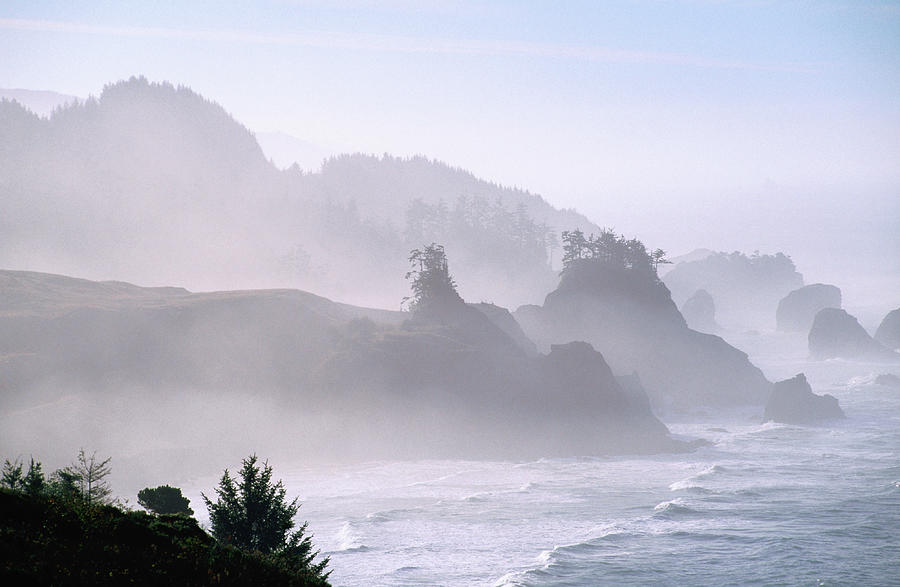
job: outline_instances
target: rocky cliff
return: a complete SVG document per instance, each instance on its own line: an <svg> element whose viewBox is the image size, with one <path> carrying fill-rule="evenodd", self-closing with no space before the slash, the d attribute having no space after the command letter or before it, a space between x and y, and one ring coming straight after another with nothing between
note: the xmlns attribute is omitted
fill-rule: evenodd
<svg viewBox="0 0 900 587"><path fill-rule="evenodd" d="M779 302L776 312L776 327L779 331L808 333L810 328L817 313L824 308L841 308L842 298L841 290L836 286L819 283L805 286L792 291Z"/></svg>
<svg viewBox="0 0 900 587"><path fill-rule="evenodd" d="M12 447L15 433L63 416L65 422L47 431L53 442L78 445L83 434L109 439L124 427L129 438L144 437L145 447L193 442L214 444L276 442L296 453L349 459L462 457L517 458L552 455L648 453L682 448L634 391L622 389L602 355L583 343L554 347L547 356L537 356L510 314L501 308L472 307L461 301L430 316L346 306L309 293L291 290L191 293L179 288L144 288L122 283L101 283L44 274L2 271L0 283L0 380L4 409L2 442ZM78 401L78 416L64 406Z"/></svg>
<svg viewBox="0 0 900 587"><path fill-rule="evenodd" d="M772 421L796 424L810 424L845 417L836 398L828 394L822 395L815 395L802 372L791 379L777 382L772 385L772 391L766 406L763 421Z"/></svg>
<svg viewBox="0 0 900 587"><path fill-rule="evenodd" d="M857 319L843 310L834 308L827 308L817 312L808 336L809 351L812 358L821 360L835 358L870 360L884 360L893 361L900 360L900 355L888 349L872 338L860 324Z"/></svg>
<svg viewBox="0 0 900 587"><path fill-rule="evenodd" d="M875 340L890 349L896 350L900 350L900 307L888 313L882 321L877 330L874 336Z"/></svg>
<svg viewBox="0 0 900 587"><path fill-rule="evenodd" d="M746 354L728 344L721 338L689 329L671 298L668 289L650 273L586 262L565 272L557 289L547 296L543 306L524 306L514 313L527 335L543 350L551 344L574 340L589 341L604 357L616 373L638 373L656 409L672 408L681 411L692 411L732 405L763 405L770 385L759 369L750 363Z"/></svg>

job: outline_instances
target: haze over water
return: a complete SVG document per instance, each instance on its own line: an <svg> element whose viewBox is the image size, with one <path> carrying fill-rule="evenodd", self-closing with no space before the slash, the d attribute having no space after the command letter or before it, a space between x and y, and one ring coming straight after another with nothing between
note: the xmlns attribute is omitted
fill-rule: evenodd
<svg viewBox="0 0 900 587"><path fill-rule="evenodd" d="M900 4L895 0L746 1L640 0L550 2L426 0L284 0L164 3L80 1L0 4L0 458L41 459L47 473L66 464L80 447L112 458L112 489L129 503L144 488L169 483L184 490L201 525L211 524L202 498L248 454L269 460L306 522L338 585L889 585L900 576L900 374ZM780 388L795 410L762 422ZM801 300L782 324L782 304L795 294Z"/></svg>

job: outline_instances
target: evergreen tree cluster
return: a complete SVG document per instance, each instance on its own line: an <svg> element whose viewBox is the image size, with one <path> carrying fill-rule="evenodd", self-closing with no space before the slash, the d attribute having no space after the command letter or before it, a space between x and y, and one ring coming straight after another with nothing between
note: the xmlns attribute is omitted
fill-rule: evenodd
<svg viewBox="0 0 900 587"><path fill-rule="evenodd" d="M481 264L501 266L506 272L548 267L553 250L558 246L555 233L544 223L535 222L524 203L519 203L514 210L509 210L499 198L492 201L480 196L460 195L451 208L443 199L432 205L420 199L413 200L407 209L404 239L408 246L423 242L442 242L470 261L476 258Z"/></svg>
<svg viewBox="0 0 900 587"><path fill-rule="evenodd" d="M410 251L409 260L411 267L404 277L411 282L412 297L404 298L404 302L408 302L410 311L422 311L434 306L463 301L456 290L456 283L450 274L446 255L443 245L432 243L423 248Z"/></svg>
<svg viewBox="0 0 900 587"><path fill-rule="evenodd" d="M31 458L26 472L21 461L5 460L0 477L0 487L34 496L44 496L60 499L79 501L89 505L110 504L114 502L111 496L112 491L106 478L110 472L109 463L111 459L98 460L95 453L88 456L82 448L73 464L55 471L48 477L44 475L41 462Z"/></svg>
<svg viewBox="0 0 900 587"><path fill-rule="evenodd" d="M665 251L658 248L649 252L643 242L635 238L630 239L609 229L602 229L598 235L590 234L586 238L582 230L562 231L563 253L563 273L584 262L597 263L609 266L649 273L655 276L659 265L670 263L665 257Z"/></svg>
<svg viewBox="0 0 900 587"><path fill-rule="evenodd" d="M296 498L288 503L282 481L272 482L272 469L266 462L259 466L256 455L246 458L236 480L226 470L219 485L215 502L203 495L210 514L212 536L201 529L180 489L166 485L140 490L137 502L153 515L131 510L113 498L108 481L110 458L101 460L80 450L75 462L45 478L41 463L32 458L26 470L23 462L6 460L0 473L0 584L120 584L124 583L186 585L328 585L327 557L317 562L306 523L294 531L294 518L300 506Z"/></svg>

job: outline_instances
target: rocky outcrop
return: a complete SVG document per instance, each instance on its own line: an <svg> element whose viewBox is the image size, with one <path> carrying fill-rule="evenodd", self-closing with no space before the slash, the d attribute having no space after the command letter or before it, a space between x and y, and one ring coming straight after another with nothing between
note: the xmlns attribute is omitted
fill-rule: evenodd
<svg viewBox="0 0 900 587"><path fill-rule="evenodd" d="M128 422L127 439L137 430L166 439L167 446L198 442L195 425L163 428L171 418L192 423L224 419L237 408L241 420L256 421L254 426L242 426L241 442L271 442L270 427L278 426L280 442L325 459L420 458L526 458L554 455L648 453L681 449L638 391L623 389L600 353L584 342L553 347L547 356L538 356L507 310L494 306L468 305L458 298L420 312L388 312L338 304L306 292L288 290L194 293L176 289L151 290L125 284L110 285L49 275L0 272L0 283L14 284L0 295L0 445L13 446L13 430L33 434L19 415L12 420L3 413L38 414L37 407L64 403L71 397L84 398L77 425L48 429L54 444L67 447L78 441L65 435L71 430L112 438L110 422ZM203 441L224 446L235 441L227 425L203 432ZM253 411L261 404L267 410L264 417Z"/></svg>
<svg viewBox="0 0 900 587"><path fill-rule="evenodd" d="M836 286L824 284L812 284L792 291L779 302L776 313L776 330L787 332L809 332L816 314L821 310L827 308L841 308L842 299L841 290Z"/></svg>
<svg viewBox="0 0 900 587"><path fill-rule="evenodd" d="M888 313L882 321L877 330L874 336L875 340L889 349L897 350L900 349L900 307Z"/></svg>
<svg viewBox="0 0 900 587"><path fill-rule="evenodd" d="M876 384L891 387L900 387L900 377L892 373L885 373L877 375L874 381Z"/></svg>
<svg viewBox="0 0 900 587"><path fill-rule="evenodd" d="M843 310L834 308L827 308L819 311L816 315L808 336L809 351L812 358L820 360L835 358L877 360L895 360L900 359L900 355L889 350L871 337L859 323L857 319Z"/></svg>
<svg viewBox="0 0 900 587"><path fill-rule="evenodd" d="M689 327L700 332L713 333L718 331L719 327L715 319L715 304L711 295L705 289L699 289L691 297L686 300L681 309L682 314Z"/></svg>
<svg viewBox="0 0 900 587"><path fill-rule="evenodd" d="M840 407L837 399L829 394L821 395L814 394L804 374L802 373L790 379L773 383L770 397L766 405L763 421L773 421L782 423L801 424L812 424L831 419L844 418L844 414Z"/></svg>
<svg viewBox="0 0 900 587"><path fill-rule="evenodd" d="M687 412L708 408L746 404L763 406L770 385L759 369L749 362L747 355L716 336L689 329L671 298L668 289L650 273L598 264L582 264L566 270L557 289L546 297L543 306L526 306L515 311L516 318L528 336L543 350L554 344L575 340L591 342L616 373L638 373L656 410L665 409Z"/></svg>
<svg viewBox="0 0 900 587"><path fill-rule="evenodd" d="M748 256L738 252L729 253L719 252L700 259L680 263L662 277L677 304L682 304L699 289L705 289L715 298L718 324L730 329L769 329L773 327L773 311L779 300L791 291L803 285L803 279L788 256L781 253L773 255L760 255L756 253Z"/></svg>
<svg viewBox="0 0 900 587"><path fill-rule="evenodd" d="M483 303L472 303L467 305L477 310L487 317L492 323L503 331L521 349L530 356L538 356L537 346L524 333L518 323L508 309L493 304Z"/></svg>

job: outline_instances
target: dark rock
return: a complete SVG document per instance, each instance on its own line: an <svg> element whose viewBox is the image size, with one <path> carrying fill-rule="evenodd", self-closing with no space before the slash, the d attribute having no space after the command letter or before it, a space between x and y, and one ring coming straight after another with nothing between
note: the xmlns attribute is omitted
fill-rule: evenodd
<svg viewBox="0 0 900 587"><path fill-rule="evenodd" d="M107 421L127 421L129 430L159 430L160 403L178 405L178 418L188 422L208 417L206 404L189 398L201 395L240 408L250 420L260 413L306 424L283 431L284 442L295 450L327 460L369 460L375 458L522 458L600 454L650 453L685 449L652 413L645 395L633 388L623 389L601 354L585 342L555 346L546 357L537 354L511 315L504 308L454 299L412 313L380 311L344 305L298 290L269 290L197 293L77 280L57 276L0 271L0 395L4 409L55 405L69 392L85 400L83 429L95 435L108 428ZM227 450L232 441L226 425L208 435L212 450ZM56 427L49 442L59 446L72 446L71 427ZM166 442L188 444L191 432L169 427ZM6 445L12 432L0 421L0 444ZM120 397L129 389L128 401L104 402L103 398ZM239 442L263 442L250 431ZM255 411L260 401L278 413Z"/></svg>
<svg viewBox="0 0 900 587"><path fill-rule="evenodd" d="M824 308L841 308L842 299L841 290L836 286L824 284L812 284L792 291L779 302L776 313L776 327L778 331L793 332L808 332L817 313Z"/></svg>
<svg viewBox="0 0 900 587"><path fill-rule="evenodd" d="M894 374L890 373L880 374L876 377L874 382L879 385L882 385L892 387L900 387L900 377Z"/></svg>
<svg viewBox="0 0 900 587"><path fill-rule="evenodd" d="M539 349L547 349L552 344L578 340L590 342L603 356L616 373L638 372L655 409L670 407L678 411L693 411L700 407L764 404L770 384L759 370L748 361L747 355L716 336L691 330L673 302L666 287L651 274L601 264L592 266L586 264L571 268L563 275L559 287L547 296L543 306L524 306L514 314L526 334L538 344Z"/></svg>
<svg viewBox="0 0 900 587"><path fill-rule="evenodd" d="M833 358L883 360L900 359L900 355L889 350L873 339L859 323L857 319L841 309L827 308L817 312L808 336L808 341L810 353L813 358L821 360Z"/></svg>
<svg viewBox="0 0 900 587"><path fill-rule="evenodd" d="M874 339L889 349L900 349L900 307L888 313L882 321L875 333Z"/></svg>
<svg viewBox="0 0 900 587"><path fill-rule="evenodd" d="M537 346L525 334L516 320L508 309L493 304L483 303L473 303L467 304L471 307L474 308L486 316L493 324L499 328L510 338L529 356L538 356Z"/></svg>
<svg viewBox="0 0 900 587"><path fill-rule="evenodd" d="M714 333L718 331L719 327L715 319L715 304L711 295L705 289L698 289L682 306L681 312L689 327L695 330L708 333Z"/></svg>
<svg viewBox="0 0 900 587"><path fill-rule="evenodd" d="M662 277L677 304L682 304L699 289L705 289L715 298L717 322L726 328L740 330L749 328L770 329L774 326L772 312L779 300L791 291L803 285L803 279L788 256L781 253L770 255L755 254L748 256L738 252L729 253L719 252L700 259L680 263Z"/></svg>
<svg viewBox="0 0 900 587"><path fill-rule="evenodd" d="M772 387L771 395L766 405L763 421L771 421L795 424L811 424L830 419L845 418L836 398L830 395L817 395L813 393L805 375L801 373L790 379L774 383Z"/></svg>

